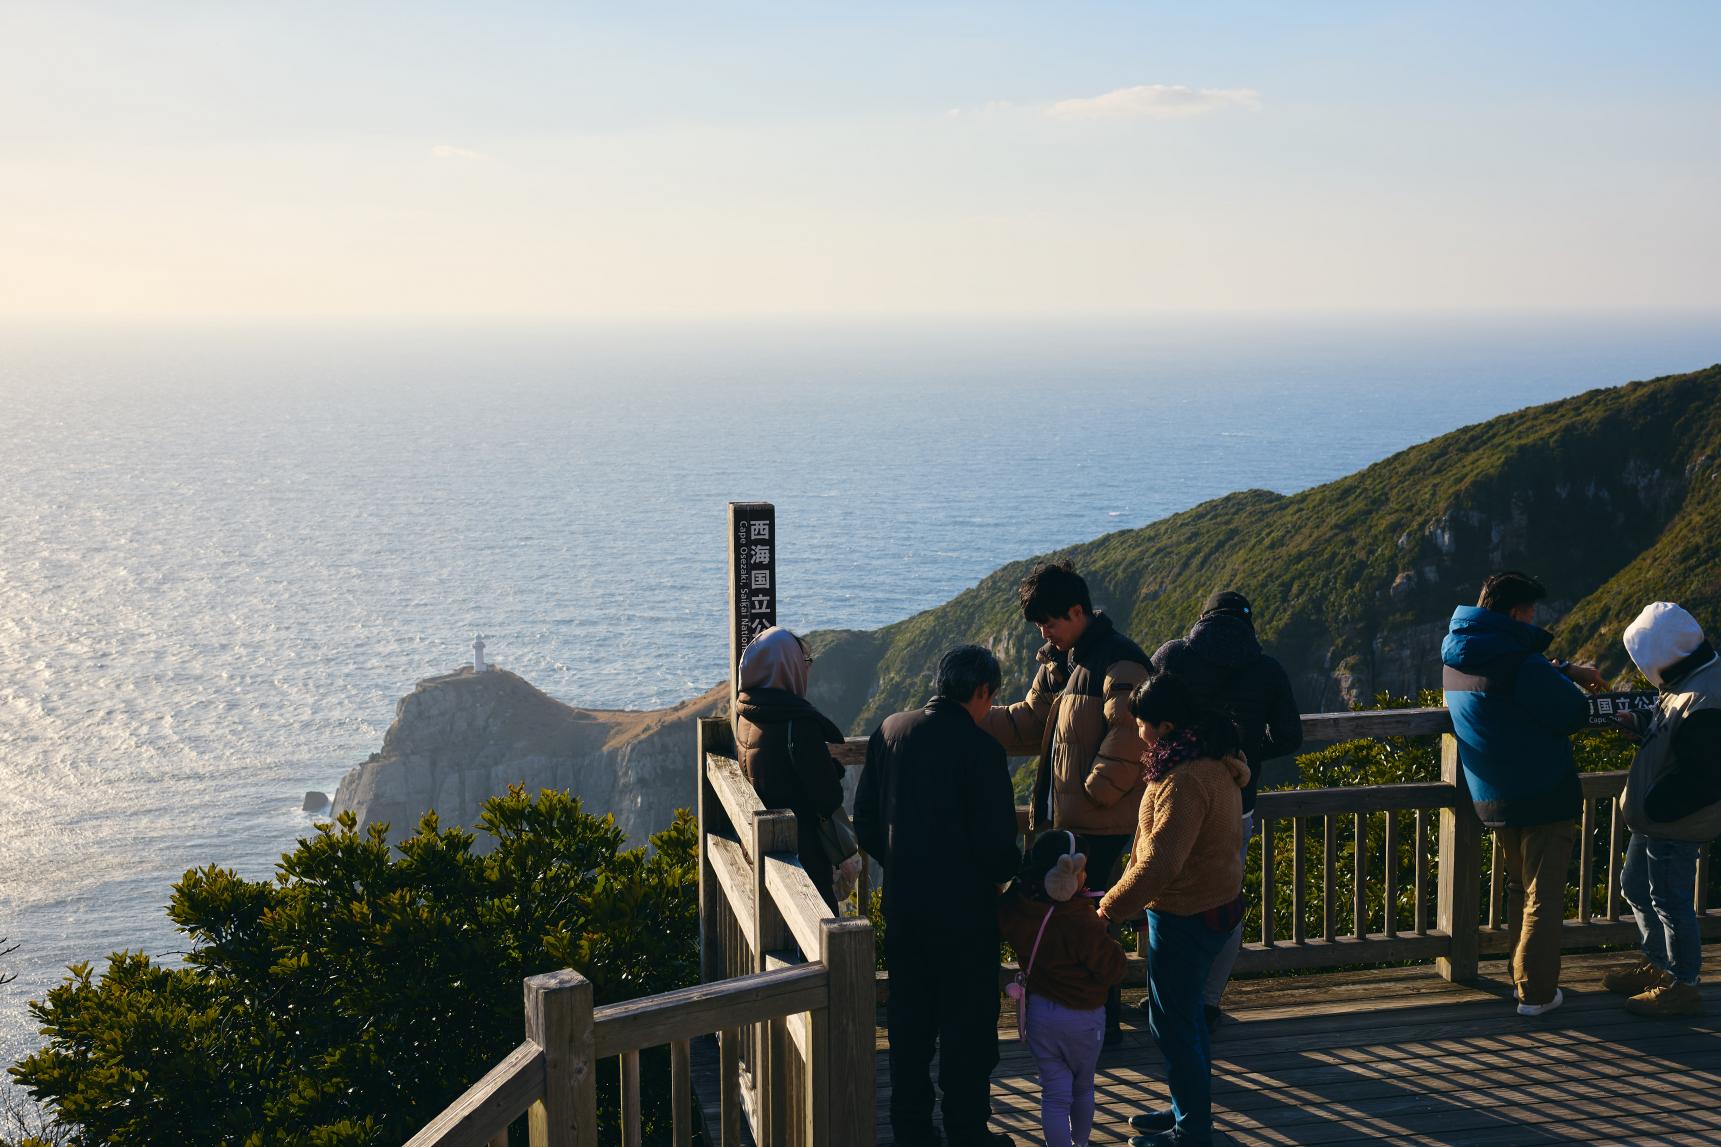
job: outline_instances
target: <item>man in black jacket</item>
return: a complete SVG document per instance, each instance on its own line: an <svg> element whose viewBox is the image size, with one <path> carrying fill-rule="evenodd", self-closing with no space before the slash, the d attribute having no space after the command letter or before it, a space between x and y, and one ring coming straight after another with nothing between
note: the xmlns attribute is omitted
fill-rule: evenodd
<svg viewBox="0 0 1721 1147"><path fill-rule="evenodd" d="M1251 775L1243 794L1243 846L1245 857L1254 826L1254 806L1262 766L1266 761L1297 752L1302 742L1301 717L1288 677L1278 662L1263 652L1254 630L1252 605L1242 593L1227 589L1210 595L1197 622L1186 637L1163 644L1152 657L1155 672L1170 672L1189 681L1201 703L1225 712L1236 722ZM1221 997L1240 949L1242 936L1240 923L1215 961L1205 991L1206 1015L1210 1027L1219 1020Z"/></svg>
<svg viewBox="0 0 1721 1147"><path fill-rule="evenodd" d="M863 848L884 867L885 958L890 980L887 1020L892 1087L891 1118L896 1142L906 1145L935 1144L930 1060L939 1051L944 1130L952 1147L992 1147L1011 1143L1009 1136L990 1131L989 1075L997 1063L999 940L996 911L998 885L1012 878L1020 861L1014 801L1004 748L976 724L988 711L1002 678L997 658L979 646L962 646L946 654L938 665L936 695L923 709L891 715L871 737L856 797L854 823Z"/></svg>

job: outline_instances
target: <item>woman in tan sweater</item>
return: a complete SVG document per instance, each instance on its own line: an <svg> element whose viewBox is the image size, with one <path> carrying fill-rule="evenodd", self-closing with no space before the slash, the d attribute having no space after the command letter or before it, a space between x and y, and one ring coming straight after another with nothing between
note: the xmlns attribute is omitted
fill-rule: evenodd
<svg viewBox="0 0 1721 1147"><path fill-rule="evenodd" d="M1132 695L1131 709L1146 747L1143 760L1147 782L1128 868L1100 903L1100 918L1110 921L1126 920L1147 909L1150 1026L1166 1062L1171 1108L1131 1117L1131 1128L1146 1133L1129 1139L1132 1147L1211 1143L1212 1136L1209 1032L1203 1015L1203 990L1212 962L1242 915L1240 844L1241 794L1249 776L1235 725L1223 714L1199 708L1187 682L1165 672L1148 678Z"/></svg>

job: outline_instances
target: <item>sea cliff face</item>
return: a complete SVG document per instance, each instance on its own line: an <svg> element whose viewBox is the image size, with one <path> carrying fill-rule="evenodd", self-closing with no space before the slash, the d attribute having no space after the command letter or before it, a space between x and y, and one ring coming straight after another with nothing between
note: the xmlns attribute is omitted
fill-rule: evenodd
<svg viewBox="0 0 1721 1147"><path fill-rule="evenodd" d="M425 811L434 809L444 823L475 825L482 801L512 785L569 790L596 813L610 812L634 844L668 824L675 809L695 804L695 718L716 714L727 701L721 688L671 709L647 712L584 710L557 701L518 676L500 668L477 674L468 668L420 681L401 701L380 751L346 775L333 798L332 813L354 812L361 825L388 823L392 840L409 836Z"/></svg>

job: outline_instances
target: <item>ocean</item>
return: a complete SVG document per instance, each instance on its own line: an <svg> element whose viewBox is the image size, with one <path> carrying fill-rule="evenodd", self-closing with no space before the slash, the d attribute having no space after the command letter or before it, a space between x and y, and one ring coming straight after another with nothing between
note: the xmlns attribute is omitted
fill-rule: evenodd
<svg viewBox="0 0 1721 1147"><path fill-rule="evenodd" d="M489 657L571 704L658 708L721 680L725 645L725 502L758 499L777 504L782 622L796 629L878 626L942 602L1004 562L1145 523L1227 492L1256 486L1289 493L1340 477L1411 444L1525 405L1721 361L1721 315L1574 315L1171 319L1001 323L688 324L679 326L0 329L0 934L19 946L0 965L18 979L0 990L0 1060L10 1062L39 1042L25 1007L79 962L125 947L176 959L185 945L162 913L171 885L188 867L218 864L258 878L312 823L299 805L378 748L397 701L417 680L467 661L474 633L485 633Z"/></svg>

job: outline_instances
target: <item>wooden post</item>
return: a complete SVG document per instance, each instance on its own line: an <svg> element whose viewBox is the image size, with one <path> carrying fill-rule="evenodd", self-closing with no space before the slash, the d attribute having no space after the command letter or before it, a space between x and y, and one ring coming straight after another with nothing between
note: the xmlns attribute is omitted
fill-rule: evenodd
<svg viewBox="0 0 1721 1147"><path fill-rule="evenodd" d="M1271 818L1260 818L1261 862L1260 866L1261 880L1261 943L1268 948L1274 944L1274 928L1275 886L1274 881L1273 826ZM1020 1006L1025 1006L1024 1000Z"/></svg>
<svg viewBox="0 0 1721 1147"><path fill-rule="evenodd" d="M777 616L776 551L777 540L774 505L763 502L731 502L728 507L731 701L738 688L738 664L747 646L758 634L775 625Z"/></svg>
<svg viewBox="0 0 1721 1147"><path fill-rule="evenodd" d="M623 1053L620 1059L620 1115L622 1147L641 1147L643 1114L641 1103L639 1068L639 1052L634 1050Z"/></svg>
<svg viewBox="0 0 1721 1147"><path fill-rule="evenodd" d="M786 809L753 813L750 846L753 861L754 905L754 933L752 941L756 972L767 971L767 952L788 947L792 937L783 916L766 889L765 865L767 854L794 854L799 840L795 815ZM756 1142L771 1143L787 1141L787 1129L779 1125L786 1116L783 1106L787 1064L779 1056L785 1042L775 1037L782 1021L763 1021L756 1027L752 1068L755 1097L754 1109L762 1126L753 1128Z"/></svg>
<svg viewBox="0 0 1721 1147"><path fill-rule="evenodd" d="M808 1066L810 1142L833 1147L871 1147L875 1142L875 1038L874 937L869 920L849 919L822 921L820 958L829 973L828 1005L812 1014L811 1061Z"/></svg>
<svg viewBox="0 0 1721 1147"><path fill-rule="evenodd" d="M1479 953L1478 916L1482 826L1475 813L1459 763L1457 738L1450 733L1441 735L1441 779L1457 789L1456 806L1440 810L1436 899L1439 926L1449 937L1448 955L1436 959L1437 972L1447 981L1472 984L1477 977Z"/></svg>
<svg viewBox="0 0 1721 1147"><path fill-rule="evenodd" d="M727 826L727 818L707 781L708 755L723 720L703 717L696 726L696 739L698 858L698 878L701 980L708 983L724 978L723 956L719 932L719 903L722 893L710 864L708 835Z"/></svg>
<svg viewBox="0 0 1721 1147"><path fill-rule="evenodd" d="M737 1027L718 1032L719 1048L719 1077L720 1147L741 1147L741 1113L740 1058L741 1030Z"/></svg>
<svg viewBox="0 0 1721 1147"><path fill-rule="evenodd" d="M530 977L525 982L526 1037L543 1049L545 1069L545 1097L529 1109L530 1147L593 1147L597 1142L596 1088L592 1010L593 991L591 983L572 969Z"/></svg>
<svg viewBox="0 0 1721 1147"><path fill-rule="evenodd" d="M691 1065L690 1044L689 1040L678 1040L671 1043L671 1087L673 1147L691 1147L693 1130L692 1113L693 1096L691 1081Z"/></svg>

